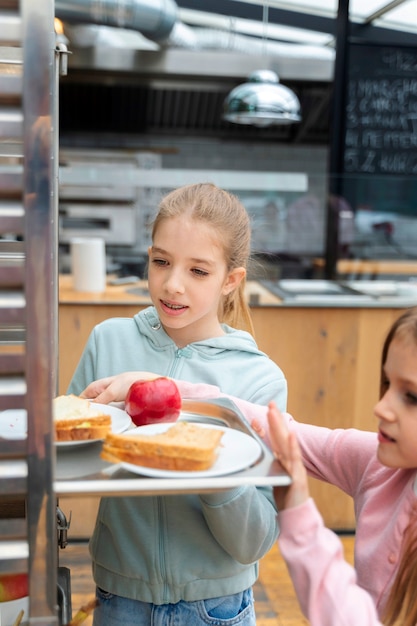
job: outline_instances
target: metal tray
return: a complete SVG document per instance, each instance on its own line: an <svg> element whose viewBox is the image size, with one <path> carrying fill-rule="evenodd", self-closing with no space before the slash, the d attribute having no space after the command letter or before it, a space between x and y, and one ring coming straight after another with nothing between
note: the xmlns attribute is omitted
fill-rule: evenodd
<svg viewBox="0 0 417 626"><path fill-rule="evenodd" d="M165 495L185 493L200 493L233 488L244 485L267 486L284 486L289 484L291 479L262 440L251 428L248 422L235 404L227 399L200 402L184 399L182 410L183 417L190 421L217 424L239 430L256 439L261 446L261 454L258 460L251 466L235 473L222 476L161 478L142 476L126 471L116 464L110 464L100 459L101 443L94 443L74 449L57 449L56 473L54 484L54 492L58 497L99 495L106 496L149 495Z"/></svg>

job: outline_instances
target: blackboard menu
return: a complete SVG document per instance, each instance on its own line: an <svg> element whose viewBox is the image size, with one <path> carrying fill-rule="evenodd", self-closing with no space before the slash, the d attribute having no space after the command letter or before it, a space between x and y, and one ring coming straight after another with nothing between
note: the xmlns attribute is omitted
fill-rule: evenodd
<svg viewBox="0 0 417 626"><path fill-rule="evenodd" d="M350 46L349 56L348 101L346 113L346 132L344 165L346 173L351 172L402 175L417 174L417 48L398 48L357 45Z"/></svg>
<svg viewBox="0 0 417 626"><path fill-rule="evenodd" d="M373 209L417 214L417 185L415 181L417 173L417 48L407 47L356 44L352 43L349 48L347 96L343 166L344 170L344 194L355 209L363 203Z"/></svg>

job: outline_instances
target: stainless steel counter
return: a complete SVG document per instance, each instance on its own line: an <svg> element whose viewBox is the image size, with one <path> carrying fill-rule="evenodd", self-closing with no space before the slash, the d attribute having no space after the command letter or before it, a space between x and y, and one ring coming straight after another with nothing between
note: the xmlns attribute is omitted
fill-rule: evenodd
<svg viewBox="0 0 417 626"><path fill-rule="evenodd" d="M338 281L307 279L283 279L274 281L270 280L264 280L260 281L263 287L269 290L276 296L281 299L280 306L303 307L338 307L405 308L417 305L417 282L405 281L382 281L376 280Z"/></svg>

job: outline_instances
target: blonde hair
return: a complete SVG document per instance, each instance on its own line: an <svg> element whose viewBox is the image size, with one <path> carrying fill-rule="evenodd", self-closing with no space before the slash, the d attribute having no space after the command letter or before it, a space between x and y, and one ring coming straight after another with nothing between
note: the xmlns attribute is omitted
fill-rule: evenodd
<svg viewBox="0 0 417 626"><path fill-rule="evenodd" d="M210 183L199 183L181 187L167 194L160 203L158 212L152 226L152 241L158 228L162 221L182 215L186 215L195 220L207 223L216 231L218 239L223 248L228 272L239 267L247 268L250 257L251 231L249 217L244 206L236 196ZM235 328L245 330L254 335L254 331L249 308L246 301L245 292L246 278L243 278L238 287L222 299L219 312L219 321Z"/></svg>
<svg viewBox="0 0 417 626"><path fill-rule="evenodd" d="M417 598L416 594L417 582L417 505L413 506L410 517L410 521L404 533L400 564L392 587L389 594L382 621L387 626L415 626L417 622ZM388 354L389 348L393 340L410 341L417 346L417 306L405 311L393 324L387 335L383 346L381 364L381 382L380 387L382 396L385 388L385 382L384 368Z"/></svg>
<svg viewBox="0 0 417 626"><path fill-rule="evenodd" d="M399 568L392 587L389 594L385 610L383 614L383 623L387 626L415 626L417 623L417 600L416 596L417 580L417 535L416 520L417 512L416 505L414 505L410 521L404 533L404 537Z"/></svg>
<svg viewBox="0 0 417 626"><path fill-rule="evenodd" d="M417 345L417 307L413 307L406 310L400 317L395 320L386 336L382 349L381 366L380 389L380 396L382 396L384 391L384 382L385 380L384 369L390 345L394 339L410 340Z"/></svg>

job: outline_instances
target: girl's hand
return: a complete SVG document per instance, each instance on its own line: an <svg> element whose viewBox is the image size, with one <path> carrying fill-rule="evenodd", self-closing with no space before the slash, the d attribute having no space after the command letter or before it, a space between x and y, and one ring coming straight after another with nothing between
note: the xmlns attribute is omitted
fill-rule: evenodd
<svg viewBox="0 0 417 626"><path fill-rule="evenodd" d="M126 372L113 376L100 379L93 382L84 389L80 396L94 401L98 403L107 404L114 402L124 402L128 391L131 385L138 380L151 380L159 377L161 375L143 371Z"/></svg>
<svg viewBox="0 0 417 626"><path fill-rule="evenodd" d="M267 416L269 427L269 433L272 449L277 459L292 478L292 484L286 487L274 487L274 495L278 510L288 508L294 507L303 503L309 498L309 493L307 473L303 463L300 448L294 432L289 431L282 415L277 408L275 403L271 402L268 406L268 411Z"/></svg>
<svg viewBox="0 0 417 626"><path fill-rule="evenodd" d="M251 422L251 426L253 429L258 435L260 437L263 439L266 437L266 431L261 422L258 418L255 417Z"/></svg>

